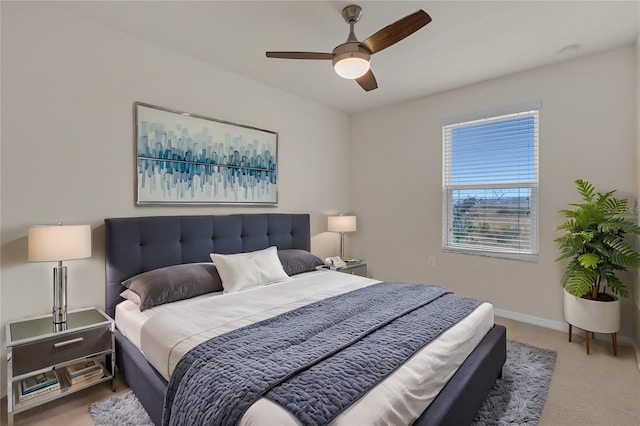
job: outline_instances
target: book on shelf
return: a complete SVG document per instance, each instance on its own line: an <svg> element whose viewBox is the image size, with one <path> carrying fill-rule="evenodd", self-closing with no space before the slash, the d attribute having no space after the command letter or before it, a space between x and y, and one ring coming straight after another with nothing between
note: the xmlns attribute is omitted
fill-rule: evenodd
<svg viewBox="0 0 640 426"><path fill-rule="evenodd" d="M23 402L48 393L60 389L60 384L57 376L54 370L45 372L21 380L19 386L18 401Z"/></svg>
<svg viewBox="0 0 640 426"><path fill-rule="evenodd" d="M64 367L65 371L71 378L84 375L91 372L95 372L97 370L102 370L102 364L98 360L94 359L89 359L73 364Z"/></svg>
<svg viewBox="0 0 640 426"><path fill-rule="evenodd" d="M54 370L50 370L43 373L41 373L22 379L20 383L21 387L21 393L26 394L58 383L58 379L56 374Z"/></svg>
<svg viewBox="0 0 640 426"><path fill-rule="evenodd" d="M92 381L101 378L104 374L104 370L99 362L99 368L94 369L84 373L85 374L78 374L73 377L65 367L64 373L71 386L81 383Z"/></svg>
<svg viewBox="0 0 640 426"><path fill-rule="evenodd" d="M42 397L52 392L60 389L60 385L58 381L58 383L40 389L24 394L21 391L18 395L18 402L23 402L32 400L39 397Z"/></svg>

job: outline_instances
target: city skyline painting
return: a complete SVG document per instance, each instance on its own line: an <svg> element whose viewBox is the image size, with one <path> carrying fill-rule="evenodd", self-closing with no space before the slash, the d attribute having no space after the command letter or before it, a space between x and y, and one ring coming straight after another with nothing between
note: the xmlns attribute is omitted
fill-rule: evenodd
<svg viewBox="0 0 640 426"><path fill-rule="evenodd" d="M188 204L276 205L278 200L277 157L277 133L270 131L135 102L136 139L137 205L171 204L178 205Z"/></svg>

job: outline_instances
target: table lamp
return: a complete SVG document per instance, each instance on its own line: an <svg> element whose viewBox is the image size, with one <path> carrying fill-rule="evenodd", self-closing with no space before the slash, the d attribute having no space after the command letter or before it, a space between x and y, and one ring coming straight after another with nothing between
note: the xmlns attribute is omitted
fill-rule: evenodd
<svg viewBox="0 0 640 426"><path fill-rule="evenodd" d="M336 216L328 216L328 225L327 229L331 232L336 232L340 233L340 257L344 259L344 233L349 232L353 232L357 230L356 221L356 216L350 215L340 215Z"/></svg>
<svg viewBox="0 0 640 426"><path fill-rule="evenodd" d="M28 261L57 261L58 265L53 269L53 322L55 327L62 329L66 328L67 314L67 267L62 265L62 261L91 257L91 225L43 225L28 227Z"/></svg>

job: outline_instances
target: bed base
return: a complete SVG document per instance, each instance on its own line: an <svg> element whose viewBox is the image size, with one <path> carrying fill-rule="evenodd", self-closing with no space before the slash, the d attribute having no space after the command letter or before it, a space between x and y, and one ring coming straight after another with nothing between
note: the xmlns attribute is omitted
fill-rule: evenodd
<svg viewBox="0 0 640 426"><path fill-rule="evenodd" d="M421 426L449 425L454 426L467 425L471 423L484 401L495 381L500 376L506 357L506 328L500 325L495 325L466 360L428 408L414 424ZM140 401L154 423L160 426L162 417L164 397L168 383L146 360L139 350L116 329L116 360L120 372Z"/></svg>
<svg viewBox="0 0 640 426"><path fill-rule="evenodd" d="M506 327L499 325L494 326L476 348L469 356L431 404L416 421L415 425L423 426L440 425L454 426L463 425L470 425L481 407L495 382L502 374L502 368L506 360Z"/></svg>
<svg viewBox="0 0 640 426"><path fill-rule="evenodd" d="M119 372L124 378L126 382L142 404L151 419L155 425L161 425L165 393L168 385L167 381L148 362L138 348L134 345L117 329L115 330L116 342L116 363Z"/></svg>

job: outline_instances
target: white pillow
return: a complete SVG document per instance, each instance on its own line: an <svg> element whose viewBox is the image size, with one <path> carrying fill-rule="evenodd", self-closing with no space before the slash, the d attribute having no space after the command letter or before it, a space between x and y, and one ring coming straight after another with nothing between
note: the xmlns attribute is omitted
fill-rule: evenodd
<svg viewBox="0 0 640 426"><path fill-rule="evenodd" d="M268 284L289 279L289 277L284 270L277 254L277 248L274 246L266 249L252 252L227 255L212 253L210 256L215 265L222 280L222 284L225 292L235 292L254 287Z"/></svg>
<svg viewBox="0 0 640 426"><path fill-rule="evenodd" d="M129 289L127 289L121 293L120 292L120 296L127 300L131 301L137 305L140 305L141 301L141 300L140 296L136 293Z"/></svg>

